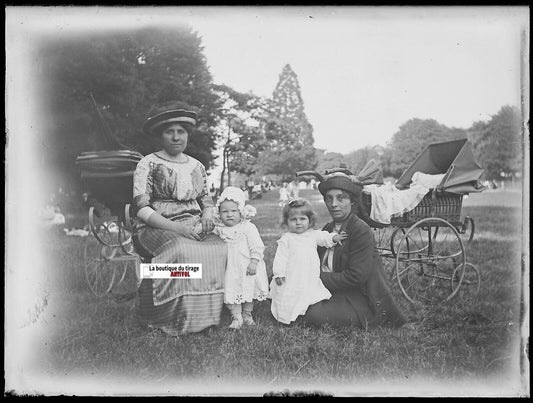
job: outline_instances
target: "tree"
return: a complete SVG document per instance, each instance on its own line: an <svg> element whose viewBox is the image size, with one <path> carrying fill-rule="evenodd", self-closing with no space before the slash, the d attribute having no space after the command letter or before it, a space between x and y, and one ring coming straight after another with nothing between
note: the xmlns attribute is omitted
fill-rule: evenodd
<svg viewBox="0 0 533 403"><path fill-rule="evenodd" d="M382 146L376 146L372 147L368 146L363 148L356 150L346 155L346 159L348 167L353 173L357 175L370 160L375 159L382 167L381 157L384 152Z"/></svg>
<svg viewBox="0 0 533 403"><path fill-rule="evenodd" d="M220 123L219 127L221 144L223 151L223 167L221 176L220 189L224 189L224 179L227 174L228 183L231 182L231 172L240 173L250 177L257 172L259 155L264 149L266 144L264 134L259 126L259 121L255 118L261 114L263 100L251 93L241 93L225 85L214 85L215 90L224 105L219 110Z"/></svg>
<svg viewBox="0 0 533 403"><path fill-rule="evenodd" d="M168 100L179 100L189 105L197 111L200 123L191 139L187 152L201 161L209 169L215 158L214 152L216 135L214 131L219 119L218 110L221 105L221 101L213 91L212 77L208 69L206 59L202 52L201 39L189 26L177 26L172 29L160 29L150 28L141 30L135 33L137 66L140 80L147 89L143 107L147 110L151 105Z"/></svg>
<svg viewBox="0 0 533 403"><path fill-rule="evenodd" d="M325 172L325 170L338 167L342 164L346 164L346 158L343 154L335 152L327 152L318 158L318 162L315 170L321 174Z"/></svg>
<svg viewBox="0 0 533 403"><path fill-rule="evenodd" d="M260 171L264 174L274 174L289 178L294 176L295 171L314 169L317 163L316 151L313 145L313 129L305 114L303 102L297 77L290 65L286 65L283 69L278 83L274 91L272 100L266 102L261 109L262 113L258 116L268 147L261 155L259 159Z"/></svg>
<svg viewBox="0 0 533 403"><path fill-rule="evenodd" d="M114 138L126 146L145 154L155 150L157 139L146 137L141 129L150 108L154 103L178 100L198 111L200 125L190 139L188 153L197 158L209 168L214 158L214 127L217 121L218 97L213 93L211 78L201 46L201 39L188 26L178 26L171 29L145 29L130 31L110 31L66 38L44 38L40 50L38 71L37 75L41 85L43 113L47 118L43 133L47 147L43 162L57 171L70 173L70 182L79 182L78 172L74 164L76 157L83 151L112 149L116 146L109 143L103 134L107 128Z"/></svg>
<svg viewBox="0 0 533 403"><path fill-rule="evenodd" d="M432 119L425 120L414 118L404 123L394 135L388 147L390 148L390 173L397 178L415 159L425 146L433 143L453 140L462 138L466 138L466 131L461 129L453 128L451 129L443 125Z"/></svg>
<svg viewBox="0 0 533 403"><path fill-rule="evenodd" d="M468 137L473 147L473 152L481 166L485 169L487 178L490 179L500 179L502 173L515 175L523 170L523 165L521 129L521 117L519 109L516 107L506 105L501 108L497 114L492 116L489 122L475 122L468 132Z"/></svg>
<svg viewBox="0 0 533 403"><path fill-rule="evenodd" d="M258 164L261 168L261 172L268 174L278 175L285 180L294 178L295 172L305 170L314 169L316 165L316 154L314 148L296 145L289 150L281 150L276 153L262 153L258 160Z"/></svg>
<svg viewBox="0 0 533 403"><path fill-rule="evenodd" d="M277 85L273 93L272 112L278 116L282 117L285 122L289 124L290 128L290 135L293 141L302 145L308 146L312 146L314 142L313 135L313 129L307 118L304 109L304 105L297 76L292 69L289 64L284 66Z"/></svg>

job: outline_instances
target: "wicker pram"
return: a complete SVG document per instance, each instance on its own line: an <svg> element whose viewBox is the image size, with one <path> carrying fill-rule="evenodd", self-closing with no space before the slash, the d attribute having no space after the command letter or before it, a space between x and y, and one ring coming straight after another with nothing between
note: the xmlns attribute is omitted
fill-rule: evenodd
<svg viewBox="0 0 533 403"><path fill-rule="evenodd" d="M461 215L463 196L470 193L483 191L484 187L480 183L480 178L484 170L476 163L470 147L466 139L430 144L421 152L415 160L404 172L395 185L400 190L407 189L415 172L433 175L445 174L439 185L428 193L424 197L416 207L399 217L391 217L391 225L409 226L422 219L434 217L443 219L456 226L461 225ZM372 227L382 227L386 225L372 220L370 216L372 201L369 192L362 192L362 205L360 216Z"/></svg>

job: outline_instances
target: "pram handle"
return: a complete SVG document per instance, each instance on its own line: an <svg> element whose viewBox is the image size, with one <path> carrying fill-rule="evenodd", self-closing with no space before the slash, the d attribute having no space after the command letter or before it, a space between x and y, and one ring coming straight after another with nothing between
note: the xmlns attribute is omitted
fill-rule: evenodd
<svg viewBox="0 0 533 403"><path fill-rule="evenodd" d="M324 177L320 174L318 172L309 170L304 170L306 171L297 171L295 174L296 177L306 175L311 175L318 179L321 183L322 182L324 181Z"/></svg>
<svg viewBox="0 0 533 403"><path fill-rule="evenodd" d="M351 176L354 174L346 168L334 168L332 169L326 170L325 173L326 175L336 173L343 173L347 175Z"/></svg>

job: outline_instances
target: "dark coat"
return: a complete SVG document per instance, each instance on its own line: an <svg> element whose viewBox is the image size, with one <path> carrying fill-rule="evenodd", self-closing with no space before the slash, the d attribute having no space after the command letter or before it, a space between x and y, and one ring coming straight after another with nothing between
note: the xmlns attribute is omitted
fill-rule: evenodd
<svg viewBox="0 0 533 403"><path fill-rule="evenodd" d="M358 317L360 325L366 328L374 328L380 326L398 327L406 323L406 318L392 297L385 275L372 232L369 226L352 213L342 225L340 231L345 231L348 235L348 239L344 240L341 245L335 246L332 272L321 272L321 279L332 295L331 304L340 299L349 303L343 305L344 309L343 315ZM325 231L332 232L334 225L334 221L324 227ZM321 261L326 249L321 247L318 251Z"/></svg>

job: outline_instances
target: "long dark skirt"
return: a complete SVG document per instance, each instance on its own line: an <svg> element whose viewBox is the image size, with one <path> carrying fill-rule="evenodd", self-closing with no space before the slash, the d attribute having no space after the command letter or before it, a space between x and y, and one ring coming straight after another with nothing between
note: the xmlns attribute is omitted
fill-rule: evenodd
<svg viewBox="0 0 533 403"><path fill-rule="evenodd" d="M374 322L375 315L371 312L367 298L361 294L355 293L346 294L342 293L336 293L328 300L324 300L310 306L307 311L302 317L302 321L309 325L318 327L325 324L329 324L333 326L345 326L354 325L361 328L369 328L370 323Z"/></svg>
<svg viewBox="0 0 533 403"><path fill-rule="evenodd" d="M395 328L400 327L405 324L407 319L397 306L390 294L386 294L380 297L373 306L367 296L357 290L347 290L333 293L331 299L321 301L309 307L305 315L302 316L302 322L312 326L320 326L326 324L340 327L353 325L363 329L370 330L379 327L391 327Z"/></svg>

